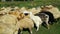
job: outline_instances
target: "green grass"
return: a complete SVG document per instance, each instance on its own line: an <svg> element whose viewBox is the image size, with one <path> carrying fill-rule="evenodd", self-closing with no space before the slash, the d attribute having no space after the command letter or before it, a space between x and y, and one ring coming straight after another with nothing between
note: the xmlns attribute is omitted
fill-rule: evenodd
<svg viewBox="0 0 60 34"><path fill-rule="evenodd" d="M29 8L40 6L45 5L50 5L50 4L55 6L59 8L60 10L60 0L35 0L33 3L29 1L27 2L21 2L23 1L19 2L0 2L0 7L6 6L5 7L9 6L13 6L24 7L22 6L26 7L30 7ZM46 28L42 26L40 28L38 32L36 32L36 29L33 29L33 34L60 34L60 20L57 21L57 22L52 25L50 25L50 29L49 30ZM23 34L30 34L26 31L23 31Z"/></svg>
<svg viewBox="0 0 60 34"><path fill-rule="evenodd" d="M36 1L36 0L32 2L28 1L26 2L20 1L22 2L17 1L19 2L14 1L16 2L0 2L0 7L6 6L4 7L11 6L15 6L24 7L22 6L29 7L35 7L45 5L51 5L49 4L59 7L60 5L60 0L52 0L54 1L50 0L42 0Z"/></svg>

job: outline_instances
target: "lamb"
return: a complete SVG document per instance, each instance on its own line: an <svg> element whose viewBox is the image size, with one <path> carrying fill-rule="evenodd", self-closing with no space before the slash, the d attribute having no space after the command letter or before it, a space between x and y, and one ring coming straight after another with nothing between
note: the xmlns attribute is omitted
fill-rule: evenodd
<svg viewBox="0 0 60 34"><path fill-rule="evenodd" d="M40 17L36 16L33 15L32 12L25 11L24 14L30 14L30 19L32 19L36 25L37 29L36 31L40 30L39 29L39 25L43 24L42 23L42 21Z"/></svg>

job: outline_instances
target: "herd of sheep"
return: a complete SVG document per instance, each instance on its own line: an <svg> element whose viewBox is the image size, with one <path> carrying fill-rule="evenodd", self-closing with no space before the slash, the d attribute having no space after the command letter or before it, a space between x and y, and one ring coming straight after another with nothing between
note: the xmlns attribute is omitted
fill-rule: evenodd
<svg viewBox="0 0 60 34"><path fill-rule="evenodd" d="M46 23L47 27L47 29L50 29L49 25L55 21L55 19L60 18L60 13L58 8L51 5L45 5L47 6L43 6L34 8L29 8L21 7L23 8L15 7L4 7L0 8L0 34L18 34L19 29L20 30L20 34L22 34L23 29L28 29L30 33L31 34L33 34L32 29L35 28L34 26L36 26L36 32L37 31L40 29L38 28L42 26L42 23Z"/></svg>

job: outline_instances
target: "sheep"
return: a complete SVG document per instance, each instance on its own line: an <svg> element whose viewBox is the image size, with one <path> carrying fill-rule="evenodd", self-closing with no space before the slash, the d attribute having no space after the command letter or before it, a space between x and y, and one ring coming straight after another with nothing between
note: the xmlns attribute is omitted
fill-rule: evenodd
<svg viewBox="0 0 60 34"><path fill-rule="evenodd" d="M25 11L26 9L26 7L23 7L19 10L21 11Z"/></svg>
<svg viewBox="0 0 60 34"><path fill-rule="evenodd" d="M5 8L6 7L2 7L1 10L4 10Z"/></svg>
<svg viewBox="0 0 60 34"><path fill-rule="evenodd" d="M35 16L39 16L41 19L43 23L44 21L47 25L47 26L49 30L49 23L48 25L49 19L49 15L48 15L44 13L39 13L35 14Z"/></svg>
<svg viewBox="0 0 60 34"><path fill-rule="evenodd" d="M33 9L28 9L28 11L32 12L34 14L38 13L39 11L40 13L40 8L31 8Z"/></svg>
<svg viewBox="0 0 60 34"><path fill-rule="evenodd" d="M22 17L22 19L20 19L20 17L18 17L19 20L18 20L17 27L22 31L20 33L22 33L23 28L28 28L31 34L32 34L32 29L34 27L34 24L33 21L30 19L29 18L25 17L25 15L23 13L20 13L20 14L18 12L12 12L12 13L10 13L10 15L15 15L16 16L16 14L17 14L17 15ZM29 20L28 22L27 20ZM15 14L16 13L16 14ZM18 13L18 14L17 13ZM19 14L19 15L18 14Z"/></svg>
<svg viewBox="0 0 60 34"><path fill-rule="evenodd" d="M60 13L58 8L56 7L51 7L53 8L49 10L53 13L55 19L58 18L60 18L60 14L59 16Z"/></svg>
<svg viewBox="0 0 60 34"><path fill-rule="evenodd" d="M0 14L4 14L9 12L12 8L10 7L6 7L8 8L2 7L4 8L1 8Z"/></svg>
<svg viewBox="0 0 60 34"><path fill-rule="evenodd" d="M48 15L49 17L49 24L53 25L52 24L56 21L55 20L54 16L51 12L43 10L39 13L44 13Z"/></svg>
<svg viewBox="0 0 60 34"><path fill-rule="evenodd" d="M31 34L32 34L32 29L34 26L33 21L30 19L26 17L25 16L24 14L17 11L18 12L11 12L10 15L12 15L16 16L18 20L17 27L20 28L21 32L23 29L24 28L28 28ZM22 18L21 19L21 17L22 17ZM28 20L30 21L27 21ZM26 23L25 24L25 22L26 22ZM16 30L16 32L17 32L17 31Z"/></svg>
<svg viewBox="0 0 60 34"><path fill-rule="evenodd" d="M44 8L42 10L51 12L56 20L58 18L60 17L59 13L60 15L60 13L58 8L51 5L47 6L41 8Z"/></svg>
<svg viewBox="0 0 60 34"><path fill-rule="evenodd" d="M13 8L15 12L16 11L20 11L20 8L16 6L16 7Z"/></svg>
<svg viewBox="0 0 60 34"><path fill-rule="evenodd" d="M17 19L14 15L10 15L6 14L8 15L4 15L0 17L0 28L1 26L0 30L1 32L0 33L3 34L12 34L16 31L14 30L18 30L18 29L16 25L17 23ZM2 28L2 29L1 30L1 28Z"/></svg>
<svg viewBox="0 0 60 34"><path fill-rule="evenodd" d="M24 29L27 29L28 27L30 34L32 34L32 29L34 26L34 24L32 20L26 17L25 17L17 22L20 22L18 24L20 31L21 34L24 27ZM27 22L27 20L28 20L28 21Z"/></svg>
<svg viewBox="0 0 60 34"><path fill-rule="evenodd" d="M4 14L4 15L2 15L2 16L0 15L1 17L0 17L0 23L3 23L2 26L0 26L1 28L3 28L2 30L3 32L0 33L8 34L9 33L9 34L17 34L18 33L19 26L18 26L18 19L20 20L20 19L22 19L24 16L23 16L23 13L19 13L19 12L11 12L9 14ZM4 26L5 28L3 28L3 24L6 24L6 27ZM4 33L4 31L5 31L6 33ZM9 26L7 27L7 26ZM10 30L8 31L8 30ZM4 30L4 31L3 31Z"/></svg>
<svg viewBox="0 0 60 34"><path fill-rule="evenodd" d="M30 19L32 19L36 25L37 29L36 31L40 30L39 29L39 25L43 24L42 23L42 21L40 17L36 16L33 15L32 12L25 11L24 14L29 14L30 16L29 15Z"/></svg>
<svg viewBox="0 0 60 34"><path fill-rule="evenodd" d="M17 7L14 7L15 10L20 8L16 6Z"/></svg>

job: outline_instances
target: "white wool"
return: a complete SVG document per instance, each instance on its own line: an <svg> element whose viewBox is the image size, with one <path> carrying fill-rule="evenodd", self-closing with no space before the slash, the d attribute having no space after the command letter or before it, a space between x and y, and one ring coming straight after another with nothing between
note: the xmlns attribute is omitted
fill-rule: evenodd
<svg viewBox="0 0 60 34"><path fill-rule="evenodd" d="M16 6L14 9L18 9L20 8Z"/></svg>
<svg viewBox="0 0 60 34"><path fill-rule="evenodd" d="M34 16L30 11L30 17L33 21L34 20L35 23L37 24L41 24L42 22L41 18L37 16Z"/></svg>
<svg viewBox="0 0 60 34"><path fill-rule="evenodd" d="M3 9L7 9L4 7L0 8Z"/></svg>
<svg viewBox="0 0 60 34"><path fill-rule="evenodd" d="M37 30L36 31L40 30L39 29L39 25L43 24L42 23L42 21L40 17L36 16L33 15L31 11L30 13L30 17L34 22L36 24Z"/></svg>
<svg viewBox="0 0 60 34"><path fill-rule="evenodd" d="M36 25L37 28L37 31L39 30L39 25L41 25L42 24L42 21L41 18L37 16L35 16L32 14L32 12L29 12L30 13L30 19L32 19ZM27 11L28 12L28 11Z"/></svg>
<svg viewBox="0 0 60 34"><path fill-rule="evenodd" d="M53 7L53 8L49 10L52 14L53 12L54 18L59 18L60 16L60 12L58 8L57 7Z"/></svg>
<svg viewBox="0 0 60 34"><path fill-rule="evenodd" d="M54 6L50 5L45 7L49 7L52 8Z"/></svg>
<svg viewBox="0 0 60 34"><path fill-rule="evenodd" d="M55 19L60 17L60 10L58 8L51 5L46 5L48 6L43 7L43 10L48 11L52 13Z"/></svg>
<svg viewBox="0 0 60 34"><path fill-rule="evenodd" d="M22 12L24 13L29 13L29 12L25 10L25 11Z"/></svg>
<svg viewBox="0 0 60 34"><path fill-rule="evenodd" d="M0 19L0 28L1 26L0 30L2 27L2 32L0 32L2 34L9 34L7 33L12 34L14 34L12 33L16 31L14 30L17 30L17 26L16 23L17 25L17 20L15 16L11 15L3 15L5 16L1 16ZM3 32L3 30L4 30L4 31Z"/></svg>
<svg viewBox="0 0 60 34"><path fill-rule="evenodd" d="M26 9L27 8L23 7L19 10L21 11L25 11Z"/></svg>
<svg viewBox="0 0 60 34"><path fill-rule="evenodd" d="M4 14L9 12L12 8L10 7L6 7L8 8L0 8L5 10L1 10L0 13L0 14Z"/></svg>

